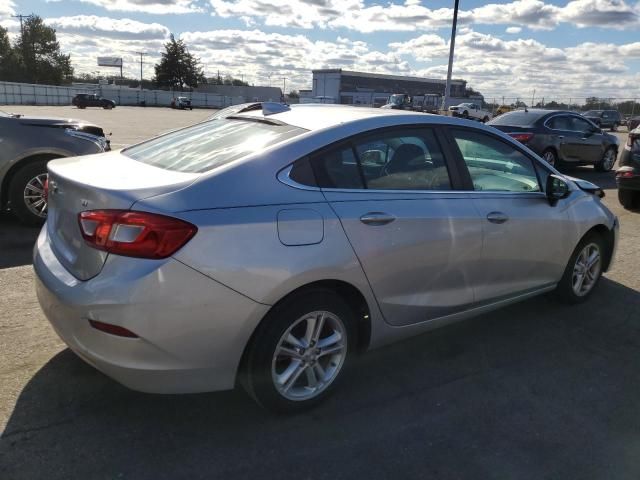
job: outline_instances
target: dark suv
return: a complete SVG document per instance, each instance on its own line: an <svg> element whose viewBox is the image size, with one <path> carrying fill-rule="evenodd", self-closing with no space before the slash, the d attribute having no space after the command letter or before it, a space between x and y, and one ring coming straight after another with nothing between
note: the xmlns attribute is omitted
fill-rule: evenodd
<svg viewBox="0 0 640 480"><path fill-rule="evenodd" d="M108 99L100 97L95 94L77 94L72 100L72 104L76 106L80 109L83 109L87 107L101 107L104 109L110 109L115 108L116 104L113 100Z"/></svg>
<svg viewBox="0 0 640 480"><path fill-rule="evenodd" d="M591 110L584 113L583 116L585 117L601 128L610 128L612 132L618 129L616 128L622 124L622 118L619 112L615 110Z"/></svg>
<svg viewBox="0 0 640 480"><path fill-rule="evenodd" d="M559 168L563 166L592 164L598 171L610 171L615 163L618 151L619 141L615 135L603 132L600 128L582 116L568 111L557 111L538 109L526 109L508 112L492 120L487 124L506 133L522 143L541 156L549 163Z"/></svg>

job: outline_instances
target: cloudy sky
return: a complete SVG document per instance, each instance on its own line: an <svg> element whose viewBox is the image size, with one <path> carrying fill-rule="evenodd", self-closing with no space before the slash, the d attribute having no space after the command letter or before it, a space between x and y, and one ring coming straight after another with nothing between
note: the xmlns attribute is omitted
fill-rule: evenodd
<svg viewBox="0 0 640 480"><path fill-rule="evenodd" d="M152 67L170 33L185 40L190 50L200 58L208 75L230 74L256 84L280 86L287 77L287 88L310 88L312 69L331 67L376 72L445 78L453 0L129 0L0 0L0 23L16 34L20 26L11 15L36 13L56 28L63 50L70 53L77 71L109 73L108 69L96 67L96 57L100 55L123 56L127 75L138 76L139 70L134 51L148 52L144 75L152 76ZM530 97L535 89L537 98L602 96L640 98L640 0L509 0L491 3L474 0L461 0L453 77L468 79L469 85L489 97L512 96Z"/></svg>

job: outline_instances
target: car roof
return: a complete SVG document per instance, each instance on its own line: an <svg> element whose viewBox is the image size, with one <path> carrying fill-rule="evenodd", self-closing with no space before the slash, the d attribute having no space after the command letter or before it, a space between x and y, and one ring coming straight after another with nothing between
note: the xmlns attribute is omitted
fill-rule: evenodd
<svg viewBox="0 0 640 480"><path fill-rule="evenodd" d="M233 115L238 118L243 116L273 119L294 126L300 127L310 131L333 127L339 125L368 119L392 116L401 117L411 117L417 119L429 119L427 123L457 123L450 117L398 110L385 109L333 104L299 104L291 106L285 111L265 116L262 110L256 110Z"/></svg>

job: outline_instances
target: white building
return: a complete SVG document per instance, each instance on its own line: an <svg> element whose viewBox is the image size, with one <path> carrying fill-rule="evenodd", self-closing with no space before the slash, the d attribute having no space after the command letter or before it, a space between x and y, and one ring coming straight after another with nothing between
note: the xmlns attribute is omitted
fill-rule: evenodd
<svg viewBox="0 0 640 480"><path fill-rule="evenodd" d="M311 97L317 97L332 98L335 103L376 106L380 106L386 103L389 96L395 93L404 93L414 96L428 94L437 94L444 95L446 80L359 72L340 69L320 69L312 71L313 79ZM455 105L470 99L466 96L466 80L456 79L451 81L451 96L446 106Z"/></svg>

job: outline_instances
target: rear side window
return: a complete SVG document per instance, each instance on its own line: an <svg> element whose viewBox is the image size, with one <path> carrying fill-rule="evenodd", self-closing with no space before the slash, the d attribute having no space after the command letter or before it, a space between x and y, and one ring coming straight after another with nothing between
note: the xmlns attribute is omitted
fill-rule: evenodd
<svg viewBox="0 0 640 480"><path fill-rule="evenodd" d="M451 190L451 184L442 152L433 132L427 129L408 129L375 133L313 156L311 161L319 186L326 188L389 190Z"/></svg>
<svg viewBox="0 0 640 480"><path fill-rule="evenodd" d="M562 130L567 131L572 130L571 119L568 115L560 115L554 117L549 120L547 124L549 128L556 130Z"/></svg>
<svg viewBox="0 0 640 480"><path fill-rule="evenodd" d="M494 137L481 132L456 129L452 129L451 132L467 167L476 191L527 192L540 192L541 190L537 175L532 160L514 147Z"/></svg>
<svg viewBox="0 0 640 480"><path fill-rule="evenodd" d="M305 129L284 124L278 125L254 121L230 119L216 119L179 130L126 149L122 153L133 159L150 165L169 170L193 173L201 173L228 163L304 133Z"/></svg>
<svg viewBox="0 0 640 480"><path fill-rule="evenodd" d="M540 118L549 112L541 112L543 113L520 110L518 111L508 112L498 116L489 122L490 125L520 126L532 126Z"/></svg>

